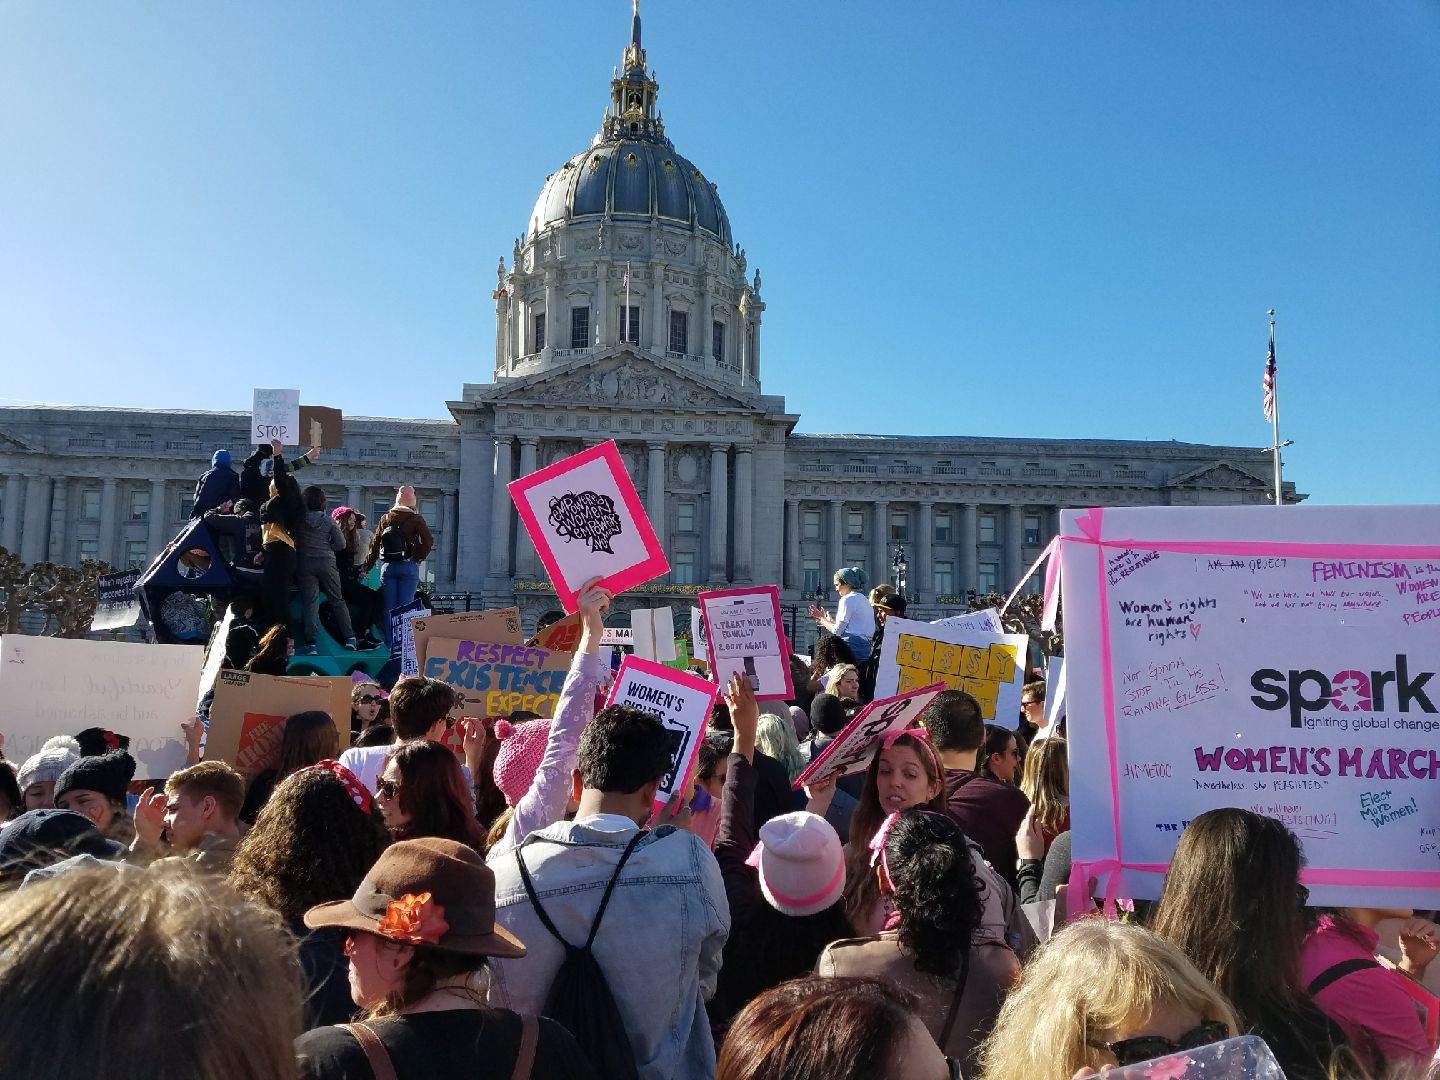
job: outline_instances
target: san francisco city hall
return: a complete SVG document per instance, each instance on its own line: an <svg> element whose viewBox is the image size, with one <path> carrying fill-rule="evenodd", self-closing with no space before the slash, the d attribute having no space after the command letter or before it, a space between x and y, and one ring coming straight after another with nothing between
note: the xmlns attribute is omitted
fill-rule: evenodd
<svg viewBox="0 0 1440 1080"><path fill-rule="evenodd" d="M725 583L781 583L789 605L798 606L843 565L862 565L871 581L888 580L896 547L904 551L913 611L929 619L963 608L965 592L1008 587L1055 533L1059 508L1086 505L1214 505L1270 502L1269 457L1255 449L1175 442L795 433L799 414L764 389L763 282L735 240L715 183L677 151L666 134L636 15L600 133L545 180L524 233L498 267L493 380L463 385L445 421L346 417L344 448L328 451L298 477L378 519L401 481L414 483L437 545L423 572L437 593L468 593L490 605L520 603L527 625L556 602L505 490L508 481L601 440L616 440L667 551L673 572L626 598L647 607ZM248 413L75 407L0 407L0 544L31 562L98 558L119 566L145 564L186 521L193 484L217 447L248 453Z"/></svg>

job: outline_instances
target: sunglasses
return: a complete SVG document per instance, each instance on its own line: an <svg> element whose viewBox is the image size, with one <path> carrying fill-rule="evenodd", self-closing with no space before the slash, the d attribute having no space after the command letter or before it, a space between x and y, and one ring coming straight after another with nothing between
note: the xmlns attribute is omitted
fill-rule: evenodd
<svg viewBox="0 0 1440 1080"><path fill-rule="evenodd" d="M378 695L365 694L360 696L356 700L358 704L378 704L384 699Z"/></svg>
<svg viewBox="0 0 1440 1080"><path fill-rule="evenodd" d="M376 795L384 798L388 800L392 800L396 798L400 789L400 785L399 781L381 778L376 781L375 790Z"/></svg>
<svg viewBox="0 0 1440 1080"><path fill-rule="evenodd" d="M1120 1067L1128 1066L1218 1042L1229 1037L1229 1029L1224 1023L1207 1020L1173 1041L1161 1036L1146 1035L1110 1043L1089 1043L1093 1048L1110 1050Z"/></svg>

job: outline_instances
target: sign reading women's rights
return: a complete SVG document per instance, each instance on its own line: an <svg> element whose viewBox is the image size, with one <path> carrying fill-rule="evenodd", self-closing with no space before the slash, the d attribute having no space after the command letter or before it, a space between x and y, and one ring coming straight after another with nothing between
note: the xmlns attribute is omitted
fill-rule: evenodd
<svg viewBox="0 0 1440 1080"><path fill-rule="evenodd" d="M771 586L702 592L697 597L707 633L706 640L711 675L718 686L724 686L732 674L740 673L750 681L757 699L790 699L794 692L788 657L788 645L783 634L778 587Z"/></svg>
<svg viewBox="0 0 1440 1080"><path fill-rule="evenodd" d="M795 790L816 781L858 773L868 767L874 754L888 734L901 732L912 726L926 707L945 687L941 682L892 697L873 701L858 713L850 722L797 777L792 785Z"/></svg>
<svg viewBox="0 0 1440 1080"><path fill-rule="evenodd" d="M519 516L567 612L578 611L578 590L591 578L601 577L600 585L615 594L667 573L670 567L613 441L607 441L511 482L508 487Z"/></svg>
<svg viewBox="0 0 1440 1080"><path fill-rule="evenodd" d="M939 681L947 688L969 693L980 706L983 720L1009 727L1017 723L1028 643L1028 636L991 633L986 630L891 617L887 619L878 662L875 691L877 695L895 694Z"/></svg>
<svg viewBox="0 0 1440 1080"><path fill-rule="evenodd" d="M661 782L655 798L656 812L666 806L677 792L685 794L693 773L701 740L719 689L715 683L632 655L623 660L607 703L630 705L658 717L671 739L671 763Z"/></svg>
<svg viewBox="0 0 1440 1080"><path fill-rule="evenodd" d="M1307 856L1302 878L1315 904L1432 908L1440 906L1440 538L1438 507L1295 507L1097 509L1061 515L1061 580L1066 627L1065 696L1069 741L1074 864L1112 896L1156 897L1180 832L1199 814L1218 807L1238 807L1278 819L1298 835Z"/></svg>

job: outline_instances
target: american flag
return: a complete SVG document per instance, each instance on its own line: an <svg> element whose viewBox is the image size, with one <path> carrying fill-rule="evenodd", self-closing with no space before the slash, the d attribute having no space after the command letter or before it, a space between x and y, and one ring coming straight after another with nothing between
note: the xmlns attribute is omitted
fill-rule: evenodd
<svg viewBox="0 0 1440 1080"><path fill-rule="evenodd" d="M1266 364L1262 381L1263 396L1262 407L1264 418L1268 421L1275 421L1275 392L1276 366L1274 340L1272 333L1268 351Z"/></svg>

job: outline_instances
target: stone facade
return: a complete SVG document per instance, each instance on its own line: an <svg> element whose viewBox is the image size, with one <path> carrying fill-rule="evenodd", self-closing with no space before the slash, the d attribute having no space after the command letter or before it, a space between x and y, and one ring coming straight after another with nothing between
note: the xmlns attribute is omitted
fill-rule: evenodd
<svg viewBox="0 0 1440 1080"><path fill-rule="evenodd" d="M615 439L673 564L669 579L636 591L626 602L650 605L730 583L780 583L792 618L841 565L860 565L871 581L889 580L897 549L907 565L907 589L923 618L963 608L965 593L1012 585L1055 533L1060 507L1091 505L1226 505L1270 502L1268 457L1254 449L1170 442L800 434L783 398L762 392L761 279L736 244L717 190L666 138L636 18L601 130L590 147L546 179L527 230L498 269L493 381L465 385L448 421L346 418L344 450L328 451L299 477L377 519L401 481L413 483L438 542L424 574L438 592L468 592L492 604L520 602L529 624L555 600L505 489L510 480L601 440ZM219 446L241 459L248 450L248 414L81 408L0 408L0 543L29 559L74 562L87 555L121 565L146 562L184 522L196 478ZM797 645L809 640L808 620L799 617Z"/></svg>

